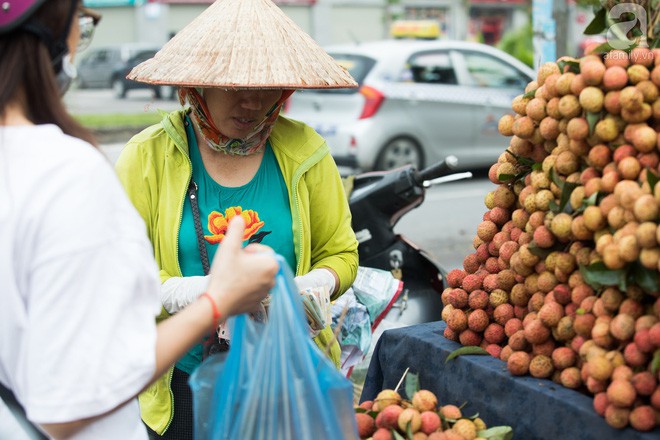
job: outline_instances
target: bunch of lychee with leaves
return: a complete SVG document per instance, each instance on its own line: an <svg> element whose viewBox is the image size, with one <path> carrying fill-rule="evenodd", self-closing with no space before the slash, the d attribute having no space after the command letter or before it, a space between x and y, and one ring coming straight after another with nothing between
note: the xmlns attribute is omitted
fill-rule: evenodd
<svg viewBox="0 0 660 440"><path fill-rule="evenodd" d="M513 430L508 425L488 428L478 414L467 417L462 412L462 407L451 404L442 405L434 393L425 389L420 389L418 375L405 372L405 391L407 396L412 396L410 400L404 399L398 391L398 386L394 389L385 389L379 392L374 400L364 401L354 409L360 438L376 440L512 440Z"/></svg>
<svg viewBox="0 0 660 440"><path fill-rule="evenodd" d="M513 114L504 115L497 124L501 134L511 137L509 145L489 171L489 179L498 186L484 198L487 210L474 238L475 252L465 256L462 269L453 269L448 275L448 288L443 292L445 336L477 352L487 353L506 361L511 374L549 378L562 385L594 396L594 408L612 427L652 431L660 419L660 200L660 50L638 47L631 50L591 54L579 59L564 58L541 66L536 77L512 103Z"/></svg>

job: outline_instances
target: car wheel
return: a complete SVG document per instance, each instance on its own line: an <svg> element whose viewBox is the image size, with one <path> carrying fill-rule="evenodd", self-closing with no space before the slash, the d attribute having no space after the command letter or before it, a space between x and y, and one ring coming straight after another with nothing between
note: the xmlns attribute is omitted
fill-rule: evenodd
<svg viewBox="0 0 660 440"><path fill-rule="evenodd" d="M114 80L113 81L112 86L115 98L124 98L126 95L127 91L125 86L122 80L118 78Z"/></svg>
<svg viewBox="0 0 660 440"><path fill-rule="evenodd" d="M375 163L375 170L389 170L410 164L417 169L421 169L424 165L424 160L421 148L415 140L407 137L399 137L388 142L381 150Z"/></svg>

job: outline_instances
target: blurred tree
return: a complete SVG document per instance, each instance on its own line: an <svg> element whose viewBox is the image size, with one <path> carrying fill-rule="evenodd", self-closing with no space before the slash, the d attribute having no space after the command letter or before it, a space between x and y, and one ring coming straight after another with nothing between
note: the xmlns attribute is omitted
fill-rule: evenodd
<svg viewBox="0 0 660 440"><path fill-rule="evenodd" d="M500 41L497 45L498 48L510 54L529 66L533 67L534 54L532 25L530 21L527 25L510 30L505 33Z"/></svg>

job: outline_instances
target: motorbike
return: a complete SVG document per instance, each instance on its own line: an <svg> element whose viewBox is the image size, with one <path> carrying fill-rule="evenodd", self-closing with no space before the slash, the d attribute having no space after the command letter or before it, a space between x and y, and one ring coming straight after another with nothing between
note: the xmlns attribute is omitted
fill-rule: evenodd
<svg viewBox="0 0 660 440"><path fill-rule="evenodd" d="M394 277L403 280L403 289L397 299L384 314L385 319L404 326L441 320L442 306L441 295L446 285L445 280L447 272L435 259L431 254L402 235L395 232L394 227L403 216L423 203L426 191L429 187L445 182L468 178L472 176L471 172L455 173L458 163L456 156L448 156L443 160L422 170L418 170L410 165L387 171L368 172L354 176L352 190L349 196L349 203L352 216L352 225L359 243L358 249L360 266L391 271Z"/></svg>

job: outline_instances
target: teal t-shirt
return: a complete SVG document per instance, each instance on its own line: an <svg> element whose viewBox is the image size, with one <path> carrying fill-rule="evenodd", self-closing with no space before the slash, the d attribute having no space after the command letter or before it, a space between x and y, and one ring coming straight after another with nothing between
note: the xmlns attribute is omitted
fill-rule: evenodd
<svg viewBox="0 0 660 440"><path fill-rule="evenodd" d="M237 187L224 187L214 181L205 169L190 120L186 117L185 124L193 171L192 177L198 188L197 192L201 223L210 264L221 241L228 219L240 212L246 219L246 238L244 244L255 242L270 246L276 253L281 254L295 273L296 260L293 242L292 219L287 188L271 146L267 143L262 162L255 176L247 184ZM182 276L195 276L204 275L199 252L190 200L186 194L179 233L178 256ZM176 366L190 375L202 360L203 347L201 343L194 347L177 362Z"/></svg>

